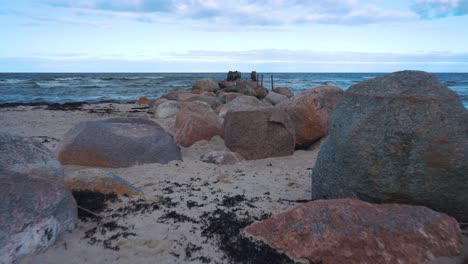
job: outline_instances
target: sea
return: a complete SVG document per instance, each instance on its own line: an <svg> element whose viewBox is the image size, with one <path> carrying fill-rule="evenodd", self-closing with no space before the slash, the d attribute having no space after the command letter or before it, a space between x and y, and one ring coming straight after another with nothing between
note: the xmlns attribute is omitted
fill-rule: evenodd
<svg viewBox="0 0 468 264"><path fill-rule="evenodd" d="M0 104L23 104L88 102L92 103L103 102L133 102L143 96L153 99L158 98L164 94L174 91L190 91L193 83L198 79L207 77L219 81L227 78L227 73L0 73ZM263 75L263 83L265 87L271 89L271 76L273 76L274 87L287 87L295 93L321 85L335 85L347 89L354 84L386 74L384 73L259 73L259 77ZM463 101L465 108L468 108L468 73L434 73L439 80L457 93ZM242 73L243 79L250 79L250 73Z"/></svg>

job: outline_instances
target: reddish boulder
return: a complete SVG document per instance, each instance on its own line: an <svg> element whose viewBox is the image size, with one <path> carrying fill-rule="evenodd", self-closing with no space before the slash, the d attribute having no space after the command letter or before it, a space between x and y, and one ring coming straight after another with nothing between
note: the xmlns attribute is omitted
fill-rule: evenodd
<svg viewBox="0 0 468 264"><path fill-rule="evenodd" d="M217 98L224 104L228 103L234 99L240 96L243 96L243 94L234 92L225 92L221 90L217 93Z"/></svg>
<svg viewBox="0 0 468 264"><path fill-rule="evenodd" d="M234 82L226 81L228 80L222 80L224 81L220 81L218 84L221 89L222 89L234 86L235 84Z"/></svg>
<svg viewBox="0 0 468 264"><path fill-rule="evenodd" d="M148 119L136 118L113 118L104 120L84 122L80 123L65 134L58 156L59 161L63 164L68 165L77 165L107 167L129 167L137 164L156 163L167 163L173 160L181 160L180 150L175 143L172 137L162 127Z"/></svg>
<svg viewBox="0 0 468 264"><path fill-rule="evenodd" d="M136 104L143 105L148 105L150 104L150 100L146 97L140 97L136 102Z"/></svg>
<svg viewBox="0 0 468 264"><path fill-rule="evenodd" d="M227 165L234 164L244 160L244 158L238 153L227 151L212 151L205 154L200 157L201 161L208 163Z"/></svg>
<svg viewBox="0 0 468 264"><path fill-rule="evenodd" d="M89 169L84 169L75 171L71 173L67 173L65 176L65 184L68 189L73 192L78 191L89 191L102 193L107 194L113 193L119 195L130 196L142 194L141 190L140 190L116 174L112 172L96 168Z"/></svg>
<svg viewBox="0 0 468 264"><path fill-rule="evenodd" d="M172 92L163 96L163 98L165 98L169 100L173 100L183 102L192 102L199 101L204 102L210 105L212 109L216 109L217 106L221 105L221 103L216 97L205 95L188 92Z"/></svg>
<svg viewBox="0 0 468 264"><path fill-rule="evenodd" d="M158 106L163 103L169 101L168 99L164 98L159 98L155 100L154 100L149 103L149 107L153 110L157 109Z"/></svg>
<svg viewBox="0 0 468 264"><path fill-rule="evenodd" d="M177 115L175 126L176 128L176 132L174 136L176 142L183 147L188 147L201 140L209 140L216 135L223 136L223 121L213 110L208 107L198 103L194 103L184 106Z"/></svg>
<svg viewBox="0 0 468 264"><path fill-rule="evenodd" d="M224 105L222 105L218 112L220 117L225 117L226 113L231 110L243 108L247 107L251 108L264 107L272 107L272 105L268 103L260 101L256 97L252 96L240 95L242 96L237 96L233 99Z"/></svg>
<svg viewBox="0 0 468 264"><path fill-rule="evenodd" d="M462 238L457 221L453 218L425 207L393 204L372 204L356 200L343 199L339 200L318 200L301 205L288 212L277 215L269 219L248 226L245 231L250 234L266 242L278 250L284 252L292 258L317 263L426 263L437 257L448 256L459 256L462 252Z"/></svg>
<svg viewBox="0 0 468 264"><path fill-rule="evenodd" d="M192 86L192 92L216 92L220 88L218 84L216 82L209 78L204 78L197 80Z"/></svg>
<svg viewBox="0 0 468 264"><path fill-rule="evenodd" d="M232 151L240 153L243 157L249 160L290 155L294 153L294 144L295 140L293 124L289 117L284 111L271 107L258 107L254 108L245 107L228 111L225 118L225 124L224 128L225 132L225 145Z"/></svg>
<svg viewBox="0 0 468 264"><path fill-rule="evenodd" d="M241 93L245 95L254 96L258 98L258 99L262 99L268 94L268 90L264 87L259 85L258 86L256 82L252 82L243 80L238 80L235 86L228 87L223 90L226 92L234 92Z"/></svg>
<svg viewBox="0 0 468 264"><path fill-rule="evenodd" d="M328 134L329 116L334 109L339 100L343 94L343 90L341 88L333 86L319 86L305 91L279 103L276 107L287 112L293 121L296 133L296 148L306 148Z"/></svg>
<svg viewBox="0 0 468 264"><path fill-rule="evenodd" d="M290 88L284 87L276 87L275 89L274 87L272 91L279 94L287 96L289 98L294 96L294 94L288 89Z"/></svg>
<svg viewBox="0 0 468 264"><path fill-rule="evenodd" d="M205 92L201 92L198 94L214 97L216 97L216 94L214 92L210 92L204 91Z"/></svg>

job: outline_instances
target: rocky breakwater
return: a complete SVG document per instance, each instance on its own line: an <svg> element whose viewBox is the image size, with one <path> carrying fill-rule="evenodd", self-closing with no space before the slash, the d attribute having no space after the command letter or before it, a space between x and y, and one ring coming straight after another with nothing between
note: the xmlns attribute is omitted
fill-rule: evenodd
<svg viewBox="0 0 468 264"><path fill-rule="evenodd" d="M331 115L329 135L326 139L319 153L312 175L312 198L356 198L371 202L393 202L423 205L448 214L463 222L468 222L468 114L457 94L443 85L432 75L424 72L410 71L403 71L376 78L354 85L347 90Z"/></svg>
<svg viewBox="0 0 468 264"><path fill-rule="evenodd" d="M231 86L223 89L224 92L234 92L239 93L250 96L254 96L258 98L258 99L262 99L266 97L268 93L268 90L264 87L258 84L257 82L243 80L241 79L234 83L236 84Z"/></svg>
<svg viewBox="0 0 468 264"><path fill-rule="evenodd" d="M26 255L42 251L54 244L57 238L62 232L74 229L77 219L77 208L76 203L71 194L64 185L63 174L63 169L52 153L39 142L5 133L0 133L0 263L15 263Z"/></svg>
<svg viewBox="0 0 468 264"><path fill-rule="evenodd" d="M112 118L106 120L83 122L79 124L66 133L63 140L58 154L58 158L61 163L67 165L78 165L104 167L129 167L137 164L154 163L167 163L173 160L182 160L179 148L174 141L171 135L166 132L162 127L149 119L141 118Z"/></svg>

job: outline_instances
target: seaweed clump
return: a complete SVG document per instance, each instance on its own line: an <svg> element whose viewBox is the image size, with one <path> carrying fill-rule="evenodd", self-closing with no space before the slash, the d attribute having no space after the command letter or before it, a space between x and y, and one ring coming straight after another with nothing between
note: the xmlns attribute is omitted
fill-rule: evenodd
<svg viewBox="0 0 468 264"><path fill-rule="evenodd" d="M102 212L107 209L107 202L114 202L118 201L118 196L114 193L106 194L98 192L86 190L80 190L78 191L73 191L72 194L76 200L77 204L81 210L78 210L78 215L79 219L83 221L87 221L88 219L97 220L98 218L97 216L87 211L90 211L94 213L98 213Z"/></svg>
<svg viewBox="0 0 468 264"><path fill-rule="evenodd" d="M224 252L230 263L280 264L296 263L287 256L287 255L280 253L263 242L254 241L248 238L241 233L244 228L249 225L255 220L261 220L250 216L246 213L244 218L240 218L233 212L223 210L219 208L212 212L202 214L203 223L202 236L211 239L216 239L219 249Z"/></svg>

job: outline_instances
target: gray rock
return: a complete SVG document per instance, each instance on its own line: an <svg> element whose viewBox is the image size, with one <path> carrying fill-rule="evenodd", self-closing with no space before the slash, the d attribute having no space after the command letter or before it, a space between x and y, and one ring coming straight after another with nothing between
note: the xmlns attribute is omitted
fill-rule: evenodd
<svg viewBox="0 0 468 264"><path fill-rule="evenodd" d="M158 118L165 118L176 115L184 105L184 104L185 103L171 100L169 100L158 105L155 111L155 117Z"/></svg>
<svg viewBox="0 0 468 264"><path fill-rule="evenodd" d="M210 163L222 165L226 165L235 164L244 160L244 158L238 153L227 151L210 151L200 157L201 161L202 161L206 163Z"/></svg>
<svg viewBox="0 0 468 264"><path fill-rule="evenodd" d="M228 111L225 120L224 133L225 144L231 151L239 153L246 159L250 160L291 155L294 151L294 144L295 140L294 129L292 122L287 114L282 110L272 107L259 107L250 108L247 107Z"/></svg>
<svg viewBox="0 0 468 264"><path fill-rule="evenodd" d="M26 174L33 174L39 176L45 176L46 178L63 179L63 168L56 158L53 153L48 150L45 146L35 139L24 138L6 133L0 133L0 171L8 171Z"/></svg>
<svg viewBox="0 0 468 264"><path fill-rule="evenodd" d="M376 78L354 85L347 90L331 115L329 135L323 144L318 156L312 175L312 195L313 199L324 198L337 198L350 197L372 202L403 203L422 205L444 212L464 222L468 221L468 114L457 94L440 83L433 75L423 72L403 71Z"/></svg>
<svg viewBox="0 0 468 264"><path fill-rule="evenodd" d="M173 160L181 160L180 150L171 136L162 127L148 119L134 118L112 118L106 120L83 122L79 124L66 133L62 142L61 148L58 155L59 160L62 164L107 167L129 167L137 164L156 163L167 163Z"/></svg>
<svg viewBox="0 0 468 264"><path fill-rule="evenodd" d="M256 97L243 95L244 96L239 96L235 98L226 104L221 107L219 111L219 116L224 118L228 111L247 107L271 107L271 104L259 101Z"/></svg>
<svg viewBox="0 0 468 264"><path fill-rule="evenodd" d="M277 87L273 89L273 92L281 94L287 96L289 98L295 95L288 89L290 88L284 87Z"/></svg>
<svg viewBox="0 0 468 264"><path fill-rule="evenodd" d="M220 87L219 86L215 81L209 78L205 78L198 80L193 84L192 88L192 92L204 92L202 91L210 92L214 92L218 91Z"/></svg>
<svg viewBox="0 0 468 264"><path fill-rule="evenodd" d="M76 203L72 195L65 187L63 182L52 177L48 179L43 176L34 175L33 173L28 174L23 174L6 171L0 171L0 263L15 263L25 256L42 251L54 244L59 234L65 231L72 230L77 222L77 210Z"/></svg>
<svg viewBox="0 0 468 264"><path fill-rule="evenodd" d="M272 104L275 105L287 99L288 99L288 97L284 95L279 94L274 92L269 92L265 98L263 98Z"/></svg>

